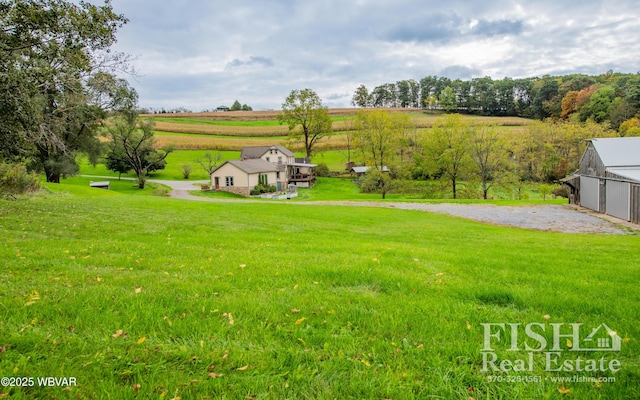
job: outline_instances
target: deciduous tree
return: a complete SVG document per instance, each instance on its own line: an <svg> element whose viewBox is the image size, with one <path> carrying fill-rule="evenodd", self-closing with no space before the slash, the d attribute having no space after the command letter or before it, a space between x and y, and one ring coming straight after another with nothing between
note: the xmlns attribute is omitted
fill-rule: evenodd
<svg viewBox="0 0 640 400"><path fill-rule="evenodd" d="M408 115L404 114L393 114L383 110L360 110L356 117L355 126L357 130L355 136L356 141L363 154L366 163L381 170L390 163L391 159L399 153L402 137L406 136L406 132L411 129L411 124Z"/></svg>
<svg viewBox="0 0 640 400"><path fill-rule="evenodd" d="M457 198L457 187L460 181L468 176L472 161L469 154L470 133L468 123L464 121L460 115L456 114L446 114L434 123L432 136L428 137L424 145L427 156L427 161L431 168L432 174L440 174L450 182L452 191L453 199Z"/></svg>
<svg viewBox="0 0 640 400"><path fill-rule="evenodd" d="M484 199L488 199L488 192L501 174L505 173L507 162L506 163L507 155L504 148L504 145L493 127L483 126L475 126L470 129L470 154L475 166L474 174L479 178Z"/></svg>
<svg viewBox="0 0 640 400"><path fill-rule="evenodd" d="M278 122L288 124L291 139L302 142L305 147L306 157L310 158L312 154L314 146L324 137L331 134L332 130L332 121L329 115L327 107L323 106L320 98L312 89L305 89L301 90L292 90L290 94L282 105L282 113L278 115Z"/></svg>
<svg viewBox="0 0 640 400"><path fill-rule="evenodd" d="M213 153L207 152L202 158L198 158L196 161L204 170L208 174L211 183L211 187L214 187L213 177L212 175L214 171L218 168L222 161L222 155L218 152Z"/></svg>
<svg viewBox="0 0 640 400"><path fill-rule="evenodd" d="M365 85L361 84L356 90L352 98L352 105L358 107L364 108L370 106L370 97L367 89Z"/></svg>
<svg viewBox="0 0 640 400"><path fill-rule="evenodd" d="M166 158L173 149L169 147L157 149L154 147L155 141L153 130L153 121L149 120L145 121L140 121L136 118L119 116L114 119L109 128L110 142L107 157L120 162L129 164L132 170L136 173L138 185L140 189L145 189L147 173L157 170L164 169L166 162Z"/></svg>
<svg viewBox="0 0 640 400"><path fill-rule="evenodd" d="M99 74L126 67L127 56L110 52L116 32L126 21L125 17L115 13L107 0L103 6L59 0L0 0L0 116L0 153L8 158L33 157L44 170L48 182L59 182L61 175L77 172L75 157L79 151L88 154L91 161L96 161L100 148L96 135L97 129L107 110L114 107L116 88L101 85L107 83L121 84L119 80L92 79Z"/></svg>
<svg viewBox="0 0 640 400"><path fill-rule="evenodd" d="M439 103L442 110L449 113L457 110L458 106L457 97L456 99L456 94L452 88L448 86L440 94L439 99Z"/></svg>

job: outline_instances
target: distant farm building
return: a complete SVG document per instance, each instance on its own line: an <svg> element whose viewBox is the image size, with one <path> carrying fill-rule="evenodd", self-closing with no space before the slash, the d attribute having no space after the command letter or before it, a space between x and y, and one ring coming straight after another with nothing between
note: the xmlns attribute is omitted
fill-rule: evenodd
<svg viewBox="0 0 640 400"><path fill-rule="evenodd" d="M583 207L627 221L640 225L640 137L629 137L627 138L603 138L590 140L581 160L579 170L562 181L570 187L570 203L579 205Z"/></svg>
<svg viewBox="0 0 640 400"><path fill-rule="evenodd" d="M367 166L352 166L349 170L350 174L354 176L358 177L362 176L367 173L368 170L372 168L373 167ZM381 170L381 172L386 173L390 172L387 166L383 166ZM379 166L374 168L380 170Z"/></svg>

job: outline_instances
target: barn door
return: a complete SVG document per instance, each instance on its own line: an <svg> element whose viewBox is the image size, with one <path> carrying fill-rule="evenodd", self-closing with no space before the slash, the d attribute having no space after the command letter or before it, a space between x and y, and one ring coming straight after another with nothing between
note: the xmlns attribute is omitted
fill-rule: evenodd
<svg viewBox="0 0 640 400"><path fill-rule="evenodd" d="M606 186L606 214L628 221L630 220L630 183L610 180L608 180Z"/></svg>
<svg viewBox="0 0 640 400"><path fill-rule="evenodd" d="M600 180L597 178L582 176L580 178L580 206L599 212L600 210Z"/></svg>

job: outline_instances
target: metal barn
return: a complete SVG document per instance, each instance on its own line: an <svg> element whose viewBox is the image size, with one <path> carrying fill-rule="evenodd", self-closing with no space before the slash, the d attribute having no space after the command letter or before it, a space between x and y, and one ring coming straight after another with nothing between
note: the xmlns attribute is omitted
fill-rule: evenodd
<svg viewBox="0 0 640 400"><path fill-rule="evenodd" d="M570 187L570 202L577 205L627 221L640 224L640 137L630 137L628 138L605 138L589 140L587 148L580 162L580 169L574 174L562 180Z"/></svg>

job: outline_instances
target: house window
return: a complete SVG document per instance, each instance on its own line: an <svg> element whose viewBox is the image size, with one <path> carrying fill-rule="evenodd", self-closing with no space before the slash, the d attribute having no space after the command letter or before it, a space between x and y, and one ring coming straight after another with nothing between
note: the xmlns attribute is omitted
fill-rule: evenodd
<svg viewBox="0 0 640 400"><path fill-rule="evenodd" d="M276 178L279 179L280 179L280 172L278 172L280 171L276 172Z"/></svg>
<svg viewBox="0 0 640 400"><path fill-rule="evenodd" d="M282 157L278 157L278 164L282 164Z"/></svg>
<svg viewBox="0 0 640 400"><path fill-rule="evenodd" d="M225 177L226 186L229 187L235 186L234 185L234 177L232 176L229 176Z"/></svg>
<svg viewBox="0 0 640 400"><path fill-rule="evenodd" d="M258 180L259 184L264 186L268 185L268 175L264 174L259 174Z"/></svg>
<svg viewBox="0 0 640 400"><path fill-rule="evenodd" d="M266 161L269 162L270 162L270 157L266 157Z"/></svg>

